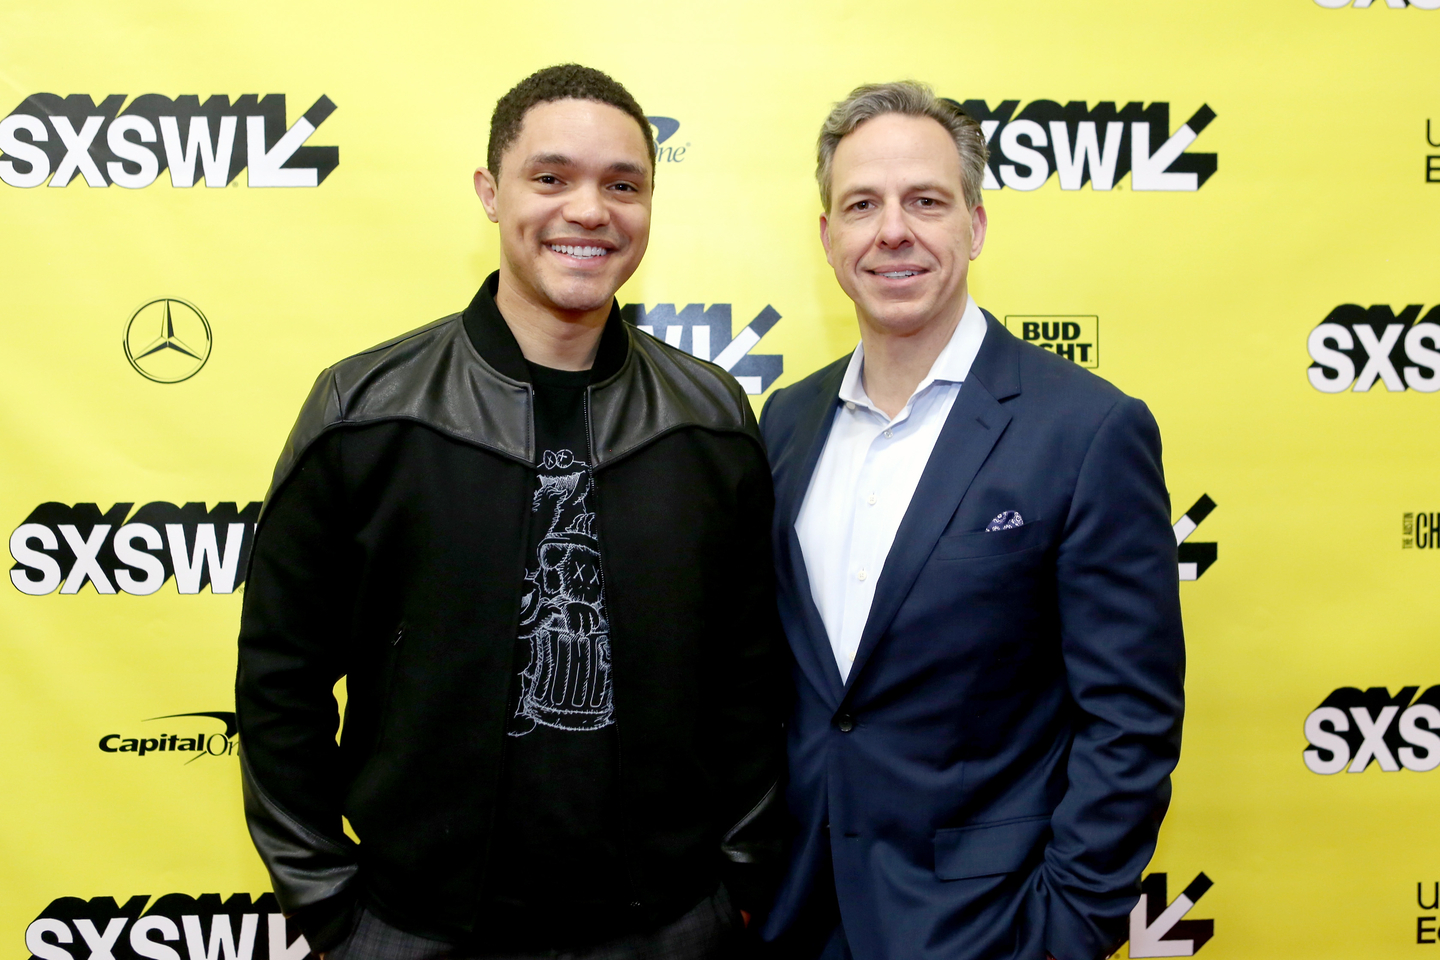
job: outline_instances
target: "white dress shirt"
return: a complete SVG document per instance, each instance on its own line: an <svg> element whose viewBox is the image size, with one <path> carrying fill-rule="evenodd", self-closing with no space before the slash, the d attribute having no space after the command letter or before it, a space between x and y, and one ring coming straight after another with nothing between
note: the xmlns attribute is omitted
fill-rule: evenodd
<svg viewBox="0 0 1440 960"><path fill-rule="evenodd" d="M898 415L891 419L872 403L865 392L862 375L864 360L863 343L855 349L838 393L843 404L837 412L795 524L813 596L828 635L842 680L848 678L888 553L944 423L979 350L986 331L986 320L972 298L953 334Z"/></svg>

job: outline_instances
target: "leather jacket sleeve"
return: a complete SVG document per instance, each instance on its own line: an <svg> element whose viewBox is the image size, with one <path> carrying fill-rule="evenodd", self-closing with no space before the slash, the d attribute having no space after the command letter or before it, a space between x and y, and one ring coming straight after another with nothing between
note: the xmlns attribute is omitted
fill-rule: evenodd
<svg viewBox="0 0 1440 960"><path fill-rule="evenodd" d="M351 586L345 571L345 505L339 462L340 434L331 432L310 446L271 492L257 531L242 612L236 692L245 815L251 836L269 871L280 907L296 919L314 951L325 950L342 940L353 924L352 882L357 874L356 847L342 829L343 778L336 738L339 717L333 687L345 670L341 642L348 626Z"/></svg>
<svg viewBox="0 0 1440 960"><path fill-rule="evenodd" d="M729 782L734 788L726 806L733 817L720 845L725 861L721 873L736 905L758 919L767 913L783 868L785 831L783 718L787 715L789 702L789 653L776 605L770 533L775 500L770 473L757 434L754 462L746 472L740 493L738 551L733 567L737 574L728 594L731 598L729 635L734 638L729 669L734 672L732 680L719 686L728 692L718 707L724 754L732 758ZM741 396L748 422L755 428L748 400Z"/></svg>

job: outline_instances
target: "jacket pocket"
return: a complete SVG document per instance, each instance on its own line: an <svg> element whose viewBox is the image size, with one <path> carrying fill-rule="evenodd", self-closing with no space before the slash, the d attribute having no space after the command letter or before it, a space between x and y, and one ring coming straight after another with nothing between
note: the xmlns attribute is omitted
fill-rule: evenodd
<svg viewBox="0 0 1440 960"><path fill-rule="evenodd" d="M1044 545L1047 541L1051 524L1047 521L1038 520L1010 530L943 535L937 542L932 554L932 560L958 560L1000 555L1017 552Z"/></svg>
<svg viewBox="0 0 1440 960"><path fill-rule="evenodd" d="M966 827L937 830L934 837L935 873L940 880L954 880L1010 873L1020 869L1036 846L1048 832L1051 818L1047 816L1021 818Z"/></svg>
<svg viewBox="0 0 1440 960"><path fill-rule="evenodd" d="M406 624L401 620L386 637L381 654L380 674L377 689L378 696L375 733L377 748L383 743L386 731L391 718L391 707L393 699L401 647L406 635Z"/></svg>

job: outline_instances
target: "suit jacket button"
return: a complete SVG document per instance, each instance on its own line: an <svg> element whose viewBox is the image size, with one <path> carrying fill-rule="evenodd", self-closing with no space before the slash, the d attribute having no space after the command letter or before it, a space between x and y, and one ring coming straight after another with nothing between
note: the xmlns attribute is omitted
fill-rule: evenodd
<svg viewBox="0 0 1440 960"><path fill-rule="evenodd" d="M842 732L847 733L853 730L855 725L853 717L848 714L842 714L837 719L837 723L838 729Z"/></svg>

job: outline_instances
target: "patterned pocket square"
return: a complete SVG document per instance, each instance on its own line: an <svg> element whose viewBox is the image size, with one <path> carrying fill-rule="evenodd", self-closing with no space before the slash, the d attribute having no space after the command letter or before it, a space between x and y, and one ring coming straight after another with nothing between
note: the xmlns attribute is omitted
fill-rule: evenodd
<svg viewBox="0 0 1440 960"><path fill-rule="evenodd" d="M984 532L998 532L1018 528L1024 525L1024 520L1018 511L1008 510L1002 512L989 522Z"/></svg>

